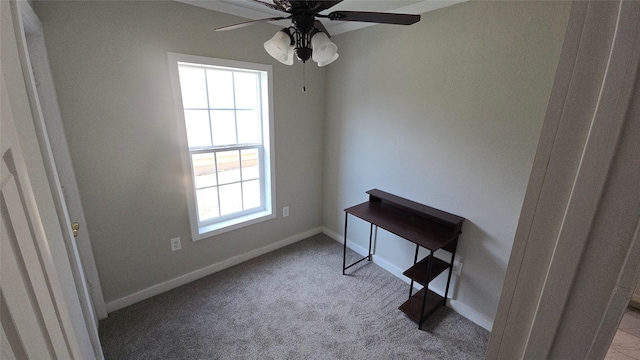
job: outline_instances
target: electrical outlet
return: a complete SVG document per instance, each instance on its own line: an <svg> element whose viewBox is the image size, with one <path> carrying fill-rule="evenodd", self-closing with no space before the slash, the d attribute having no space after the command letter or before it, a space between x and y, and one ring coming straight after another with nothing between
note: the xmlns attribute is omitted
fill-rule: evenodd
<svg viewBox="0 0 640 360"><path fill-rule="evenodd" d="M463 266L463 263L456 260L455 259L453 266L453 274L458 276L462 273L461 272Z"/></svg>
<svg viewBox="0 0 640 360"><path fill-rule="evenodd" d="M288 217L289 215L289 206L284 206L286 207L283 207L282 213L283 217Z"/></svg>
<svg viewBox="0 0 640 360"><path fill-rule="evenodd" d="M172 251L176 251L181 249L181 240L178 236L177 238L173 238L170 240L171 244L171 249Z"/></svg>

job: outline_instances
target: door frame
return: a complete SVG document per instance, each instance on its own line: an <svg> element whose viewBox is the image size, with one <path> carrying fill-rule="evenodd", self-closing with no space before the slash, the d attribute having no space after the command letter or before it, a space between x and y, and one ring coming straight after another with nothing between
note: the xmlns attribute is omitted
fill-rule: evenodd
<svg viewBox="0 0 640 360"><path fill-rule="evenodd" d="M96 321L107 317L107 312L102 290L89 236L83 209L61 117L49 64L42 25L39 19L27 1L19 1L18 5L23 33L21 37L22 47L27 49L30 66L34 72L40 75L38 79L38 98L34 102L37 106L35 111L40 117L40 125L36 127L41 144L46 144L49 154L44 159L49 169L52 190L60 187L57 205L59 213L63 218L65 211L68 215L70 222L65 224L67 228L72 221L80 223L80 230L76 239L71 239L76 245L81 262L95 315ZM31 76L31 86L35 87L35 79ZM67 212L62 207L64 202L67 206Z"/></svg>
<svg viewBox="0 0 640 360"><path fill-rule="evenodd" d="M572 6L562 51L517 229L498 309L486 355L487 359L558 358L603 359L608 349L640 274L640 160L637 155L640 141L640 4L634 1L588 2L574 1ZM577 343L589 345L576 348Z"/></svg>

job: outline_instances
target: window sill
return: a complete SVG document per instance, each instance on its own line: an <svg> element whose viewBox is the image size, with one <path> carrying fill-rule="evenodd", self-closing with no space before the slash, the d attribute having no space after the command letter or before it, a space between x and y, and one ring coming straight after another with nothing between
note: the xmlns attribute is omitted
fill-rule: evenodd
<svg viewBox="0 0 640 360"><path fill-rule="evenodd" d="M192 233L192 237L193 241L197 241L247 226L258 223L275 218L275 214L269 210L265 210L239 217L216 223L197 227L197 233Z"/></svg>

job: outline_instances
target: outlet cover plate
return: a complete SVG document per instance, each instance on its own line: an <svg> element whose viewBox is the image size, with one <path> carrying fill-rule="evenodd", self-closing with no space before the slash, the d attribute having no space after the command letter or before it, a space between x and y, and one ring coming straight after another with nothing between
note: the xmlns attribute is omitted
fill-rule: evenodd
<svg viewBox="0 0 640 360"><path fill-rule="evenodd" d="M172 251L176 251L181 249L181 240L178 236L177 238L173 238L170 240L171 244L171 249Z"/></svg>

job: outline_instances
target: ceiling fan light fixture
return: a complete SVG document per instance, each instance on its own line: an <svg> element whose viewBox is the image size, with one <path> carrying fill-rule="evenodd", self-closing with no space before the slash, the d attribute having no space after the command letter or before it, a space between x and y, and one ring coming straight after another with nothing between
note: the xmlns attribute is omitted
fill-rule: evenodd
<svg viewBox="0 0 640 360"><path fill-rule="evenodd" d="M331 58L326 61L322 62L318 62L318 66L320 67L328 65L336 60L339 56L340 55L336 52Z"/></svg>
<svg viewBox="0 0 640 360"><path fill-rule="evenodd" d="M288 65L293 65L293 52L291 48L293 44L293 38L290 33L288 29L279 30L271 39L264 43L264 48L272 57L281 62Z"/></svg>
<svg viewBox="0 0 640 360"><path fill-rule="evenodd" d="M316 32L311 39L311 45L313 50L312 59L319 64L321 63L325 63L325 65L333 61L337 58L337 45L329 40L328 36L323 32Z"/></svg>
<svg viewBox="0 0 640 360"><path fill-rule="evenodd" d="M293 65L294 61L294 54L295 46L293 45L291 45L288 50L287 54L287 58L285 62L282 62L286 65Z"/></svg>

